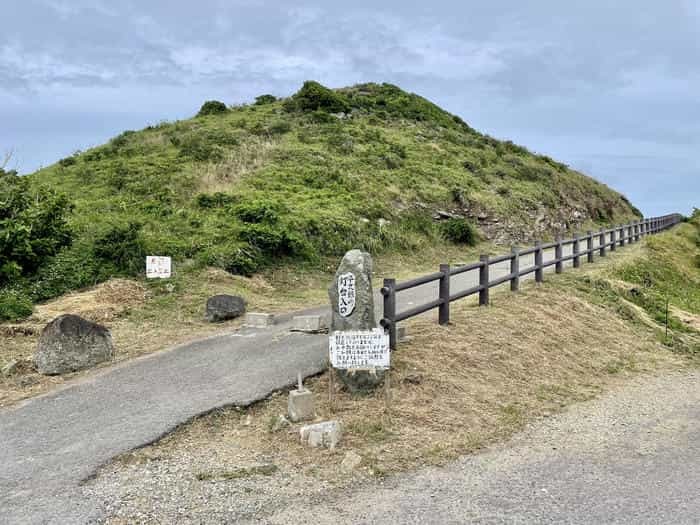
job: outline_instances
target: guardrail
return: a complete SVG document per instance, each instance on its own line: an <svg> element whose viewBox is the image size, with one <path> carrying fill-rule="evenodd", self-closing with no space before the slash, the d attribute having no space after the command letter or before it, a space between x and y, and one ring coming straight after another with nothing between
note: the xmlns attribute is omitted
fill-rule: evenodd
<svg viewBox="0 0 700 525"><path fill-rule="evenodd" d="M594 232L589 230L584 236L577 235L572 239L563 240L559 238L553 242L544 244L537 241L534 247L523 250L512 246L511 253L491 258L487 255L481 255L478 262L452 267L447 264L441 264L437 272L400 283L393 279L384 279L382 290L383 300L383 317L379 323L389 332L391 349L395 349L397 342L397 323L438 308L438 324L445 325L449 323L450 315L450 303L475 294L479 295L479 305L485 306L489 304L489 292L491 288L510 282L510 291L518 291L521 277L534 273L536 282L544 282L544 269L554 265L556 273L562 273L566 262L571 261L574 268L580 268L583 256L588 263L593 262L596 252L604 258L608 250L612 251L629 243L638 242L642 237L665 230L682 221L682 214L672 214L664 216L647 219ZM397 293L434 282L438 282L438 297L434 300L397 313ZM451 278L464 273L478 271L478 285L452 293L450 288ZM492 265L510 261L510 273L491 280L490 269ZM534 265L524 268L520 267L521 257L534 255ZM554 260L544 261L544 251L554 247ZM572 245L572 254L563 256L564 247ZM581 249L582 243L586 247Z"/></svg>

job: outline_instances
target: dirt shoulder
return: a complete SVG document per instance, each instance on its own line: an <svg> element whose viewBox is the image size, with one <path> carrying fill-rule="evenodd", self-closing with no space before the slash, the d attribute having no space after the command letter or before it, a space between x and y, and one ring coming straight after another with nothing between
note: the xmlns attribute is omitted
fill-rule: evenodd
<svg viewBox="0 0 700 525"><path fill-rule="evenodd" d="M428 317L409 322L410 339L393 356L391 417L386 414L383 392L367 397L354 397L338 387L332 412L328 402L328 373L308 381L306 386L316 393L319 419L339 419L345 430L341 448L331 451L307 449L299 443L298 425L277 429L273 422L286 411L286 396L283 392L246 410L229 409L199 418L154 445L129 453L103 469L84 489L101 497L111 522L235 522L246 519L260 519L292 502L322 498L331 490L381 480L392 474L429 465L441 465L505 439L532 421L549 417L575 402L587 400L622 384L631 377L687 368L689 361L657 342L652 329L602 302L595 304L561 278L552 278L546 286L527 285L520 294L495 293L491 308L479 308L468 302L454 304L451 326L441 327ZM345 472L340 464L350 450L362 458L359 467Z"/></svg>

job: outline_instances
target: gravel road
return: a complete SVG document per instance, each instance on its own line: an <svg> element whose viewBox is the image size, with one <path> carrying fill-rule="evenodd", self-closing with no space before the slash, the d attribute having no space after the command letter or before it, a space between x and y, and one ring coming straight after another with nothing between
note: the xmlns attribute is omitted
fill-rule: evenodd
<svg viewBox="0 0 700 525"><path fill-rule="evenodd" d="M289 501L265 517L248 523L287 524L376 524L543 523L619 524L700 523L700 372L693 370L639 378L597 400L577 405L560 415L535 422L511 441L481 454L465 458L444 469L429 469L397 477L383 483L360 488L347 493L331 492Z"/></svg>

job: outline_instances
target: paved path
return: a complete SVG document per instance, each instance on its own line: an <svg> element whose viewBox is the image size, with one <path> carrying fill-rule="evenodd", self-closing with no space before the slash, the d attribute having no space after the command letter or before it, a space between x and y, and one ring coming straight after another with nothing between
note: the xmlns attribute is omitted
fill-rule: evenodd
<svg viewBox="0 0 700 525"><path fill-rule="evenodd" d="M274 514L262 523L296 525L310 523L317 525L368 524L529 524L558 523L581 524L700 524L700 371L673 372L656 378L643 377L600 399L571 407L565 414L534 423L510 442L482 454L465 458L446 468L422 470L346 493L324 494L313 502L301 501Z"/></svg>
<svg viewBox="0 0 700 525"><path fill-rule="evenodd" d="M0 411L0 523L83 523L96 517L93 502L81 499L78 494L78 484L115 456L153 441L197 415L225 405L245 406L294 383L297 371L306 376L317 374L326 367L327 337L289 333L289 316L281 318L274 328L261 331L248 329L235 333L207 339L121 365L74 382L55 392ZM433 283L399 294L399 310L435 299L437 286ZM469 288L477 284L477 271L454 277L452 291ZM509 273L508 262L492 267L492 279ZM522 258L522 268L533 265L531 256Z"/></svg>

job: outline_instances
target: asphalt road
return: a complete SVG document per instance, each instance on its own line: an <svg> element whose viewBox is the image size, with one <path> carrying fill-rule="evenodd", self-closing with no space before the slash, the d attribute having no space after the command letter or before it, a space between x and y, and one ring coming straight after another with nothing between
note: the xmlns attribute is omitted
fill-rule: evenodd
<svg viewBox="0 0 700 525"><path fill-rule="evenodd" d="M282 316L274 328L260 330L244 329L239 332L196 342L117 366L70 383L65 388L0 411L0 523L84 523L99 517L94 502L83 499L78 490L80 482L91 476L99 467L121 453L154 441L191 418L219 407L233 405L246 406L294 383L298 370L306 377L320 372L326 367L327 337L290 333L289 316ZM436 298L436 284L432 283L400 294L398 302L399 311ZM472 287L478 283L477 271L455 276L451 284L452 292ZM492 279L509 273L508 262L492 266ZM533 265L532 256L522 257L521 268ZM548 250L545 260L553 258L552 250ZM325 313L325 307L308 312ZM381 315L381 304L377 303L377 315Z"/></svg>
<svg viewBox="0 0 700 525"><path fill-rule="evenodd" d="M693 370L637 379L600 399L572 406L566 413L536 422L509 442L481 454L467 457L445 468L426 469L348 492L324 493L312 502L302 501L280 510L261 522L271 525L414 524L536 524L555 523L578 524L700 524L700 372Z"/></svg>

